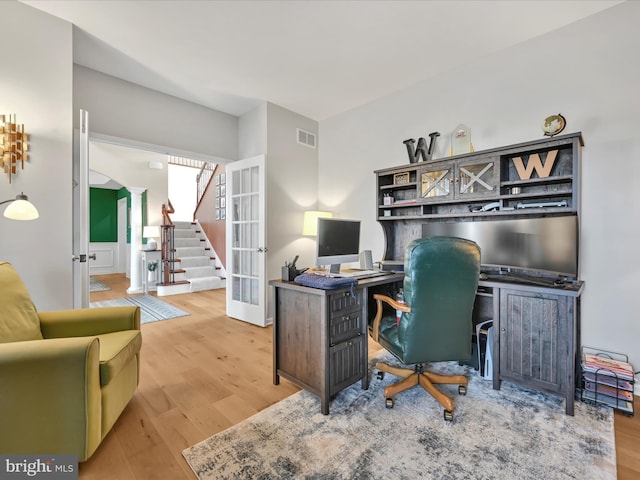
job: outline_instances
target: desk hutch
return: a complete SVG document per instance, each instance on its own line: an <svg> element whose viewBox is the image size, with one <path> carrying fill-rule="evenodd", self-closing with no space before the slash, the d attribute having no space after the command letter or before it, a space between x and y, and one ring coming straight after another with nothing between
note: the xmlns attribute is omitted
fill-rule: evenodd
<svg viewBox="0 0 640 480"><path fill-rule="evenodd" d="M427 222L493 220L580 214L580 172L582 137L580 132L426 162L418 162L376 171L377 183L377 220L382 226L386 242L383 262L392 265L402 264L406 244L422 235L421 226ZM501 380L509 380L530 388L542 390L565 397L566 414L573 415L580 338L579 299L584 285L578 280L555 285L553 279L535 274L526 280L505 275L481 277L474 310L474 324L490 319L494 321L493 368L493 387L499 389Z"/></svg>

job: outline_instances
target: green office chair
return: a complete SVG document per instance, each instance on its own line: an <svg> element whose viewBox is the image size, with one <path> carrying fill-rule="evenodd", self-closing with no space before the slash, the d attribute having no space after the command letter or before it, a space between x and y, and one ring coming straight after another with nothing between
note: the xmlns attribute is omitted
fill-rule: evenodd
<svg viewBox="0 0 640 480"><path fill-rule="evenodd" d="M387 408L393 407L394 397L399 393L419 384L444 407L444 419L453 420L453 401L437 389L434 384L457 384L459 393L465 395L468 380L464 375L447 376L431 373L424 370L423 364L428 362L469 360L472 350L472 313L480 271L480 248L473 241L451 237L430 237L413 241L407 248L405 259L404 305L385 295L375 294L377 312L370 329L372 338L406 365L416 364L414 369L397 368L380 362L376 364L380 376L387 372L403 378L399 383L386 387L384 392ZM396 310L403 311L398 323L396 315Z"/></svg>

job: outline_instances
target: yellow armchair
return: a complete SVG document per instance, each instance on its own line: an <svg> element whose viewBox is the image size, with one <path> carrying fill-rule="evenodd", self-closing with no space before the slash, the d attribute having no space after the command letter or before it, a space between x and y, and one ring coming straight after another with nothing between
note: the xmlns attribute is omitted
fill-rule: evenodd
<svg viewBox="0 0 640 480"><path fill-rule="evenodd" d="M90 457L113 426L135 392L139 379L139 362L142 339L140 329L140 311L138 307L123 307L37 312L23 282L9 263L0 261L0 452L7 454L76 454L81 462Z"/></svg>

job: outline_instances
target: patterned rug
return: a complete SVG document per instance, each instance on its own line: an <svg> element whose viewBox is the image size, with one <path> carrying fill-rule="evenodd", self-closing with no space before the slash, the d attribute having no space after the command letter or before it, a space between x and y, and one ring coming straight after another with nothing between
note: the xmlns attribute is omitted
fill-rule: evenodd
<svg viewBox="0 0 640 480"><path fill-rule="evenodd" d="M125 306L134 305L141 307L141 323L143 324L168 319L190 315L190 314L170 304L150 295L144 295L140 296L134 296L110 300L89 303L91 308L115 306Z"/></svg>
<svg viewBox="0 0 640 480"><path fill-rule="evenodd" d="M199 479L447 479L509 479L528 480L583 479L616 480L616 462L612 410L576 402L575 417L564 415L564 400L504 382L500 391L492 390L491 381L480 378L471 367L461 367L455 363L433 364L431 371L466 373L470 378L467 396L458 396L456 386L444 386L454 399L455 407L453 422L444 422L442 407L418 386L397 396L394 408L387 410L383 396L384 386L397 382L397 377L387 373L382 381L374 375L369 390L363 392L359 382L338 394L331 404L330 415L321 415L319 398L305 391L299 392L240 423L183 451L183 455ZM383 352L383 360L393 362L390 354Z"/></svg>
<svg viewBox="0 0 640 480"><path fill-rule="evenodd" d="M93 277L90 277L90 292L105 291L112 290L108 286Z"/></svg>

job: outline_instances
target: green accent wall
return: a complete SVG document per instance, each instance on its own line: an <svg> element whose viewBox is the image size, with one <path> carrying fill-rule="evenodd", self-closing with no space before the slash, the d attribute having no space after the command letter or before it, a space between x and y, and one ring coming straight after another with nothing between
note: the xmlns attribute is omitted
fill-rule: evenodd
<svg viewBox="0 0 640 480"><path fill-rule="evenodd" d="M118 228L117 216L118 200L122 198L127 198L127 243L130 243L130 228L131 222L130 218L131 200L129 191L125 188L117 190L94 188L90 188L89 194L90 208L90 242L117 242ZM147 191L142 193L142 226L146 225L147 217ZM146 243L146 239L143 239L143 243Z"/></svg>
<svg viewBox="0 0 640 480"><path fill-rule="evenodd" d="M118 192L114 190L94 188L90 188L89 194L90 214L90 242L117 242L118 227L117 222L117 208Z"/></svg>

